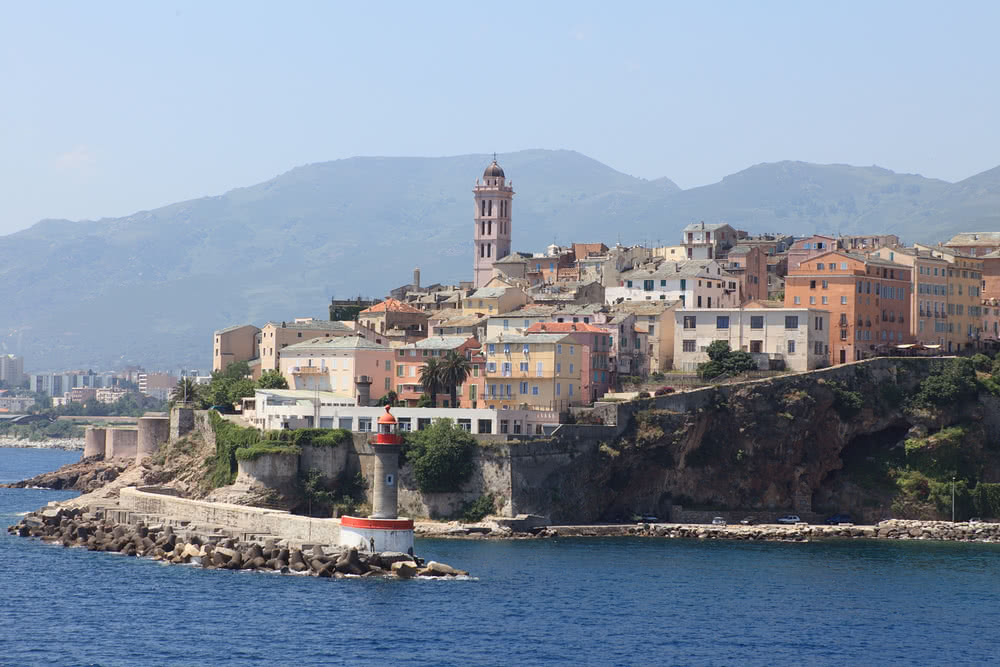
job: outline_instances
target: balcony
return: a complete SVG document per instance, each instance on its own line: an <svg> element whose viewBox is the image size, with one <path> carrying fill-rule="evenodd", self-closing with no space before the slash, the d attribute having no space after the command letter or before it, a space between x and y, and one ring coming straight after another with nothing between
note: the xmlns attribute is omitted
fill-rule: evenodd
<svg viewBox="0 0 1000 667"><path fill-rule="evenodd" d="M292 368L292 373L298 375L320 375L326 373L326 369L319 367L301 367L297 366Z"/></svg>

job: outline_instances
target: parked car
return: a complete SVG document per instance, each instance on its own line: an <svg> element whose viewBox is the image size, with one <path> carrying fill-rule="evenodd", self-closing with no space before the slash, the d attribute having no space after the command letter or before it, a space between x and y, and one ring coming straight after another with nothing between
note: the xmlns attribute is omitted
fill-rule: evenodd
<svg viewBox="0 0 1000 667"><path fill-rule="evenodd" d="M851 516L848 514L834 514L826 519L826 523L830 525L836 525L842 523L853 523Z"/></svg>
<svg viewBox="0 0 1000 667"><path fill-rule="evenodd" d="M782 524L795 524L801 522L800 516L796 515L785 515L777 519L777 523Z"/></svg>
<svg viewBox="0 0 1000 667"><path fill-rule="evenodd" d="M668 394L674 393L675 389L669 386L662 386L653 392L656 396L660 396Z"/></svg>
<svg viewBox="0 0 1000 667"><path fill-rule="evenodd" d="M712 518L712 525L723 526L727 524L726 520L722 517L716 517Z"/></svg>
<svg viewBox="0 0 1000 667"><path fill-rule="evenodd" d="M758 522L752 517L746 517L740 521L741 526L742 525L754 525Z"/></svg>
<svg viewBox="0 0 1000 667"><path fill-rule="evenodd" d="M644 522L650 523L654 523L658 521L658 517L653 515L643 515L640 519Z"/></svg>

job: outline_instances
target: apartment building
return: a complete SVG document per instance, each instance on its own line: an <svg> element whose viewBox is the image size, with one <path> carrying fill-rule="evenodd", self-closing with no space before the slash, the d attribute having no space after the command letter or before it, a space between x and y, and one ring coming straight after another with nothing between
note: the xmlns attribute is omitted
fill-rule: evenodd
<svg viewBox="0 0 1000 667"><path fill-rule="evenodd" d="M254 374L256 380L262 371L279 370L282 350L287 347L313 338L322 337L327 338L357 336L356 332L342 322L307 318L297 318L293 321L269 321L260 329L258 339L258 355L260 363Z"/></svg>
<svg viewBox="0 0 1000 667"><path fill-rule="evenodd" d="M969 232L958 234L943 244L944 248L954 253L975 257L981 257L1000 250L1000 232Z"/></svg>
<svg viewBox="0 0 1000 667"><path fill-rule="evenodd" d="M177 378L171 374L167 373L156 373L144 372L139 374L137 383L140 394L163 400L169 399L169 395L173 389L177 384Z"/></svg>
<svg viewBox="0 0 1000 667"><path fill-rule="evenodd" d="M525 409L563 411L570 407L587 403L590 393L589 346L581 345L565 334L545 334L502 335L485 342L486 384L485 406L497 410Z"/></svg>
<svg viewBox="0 0 1000 667"><path fill-rule="evenodd" d="M443 388L436 396L438 405L445 407L470 407L479 401L484 383L483 362L478 359L480 344L473 336L435 336L396 348L394 352L394 381L398 399L402 401L408 406L415 407L425 390L421 382L421 369L431 360L441 361L451 352L464 356L470 361L470 372L467 381L459 387L457 397L459 401L458 405L450 405L450 388Z"/></svg>
<svg viewBox="0 0 1000 667"><path fill-rule="evenodd" d="M876 257L867 257L839 251L833 251L808 258L787 274L785 285L785 308L807 306L830 311L829 347L831 363L838 364L873 356L879 348L910 342L909 317L911 310L911 268Z"/></svg>
<svg viewBox="0 0 1000 667"><path fill-rule="evenodd" d="M0 380L6 387L16 387L21 385L25 381L24 366L24 361L22 357L11 354L2 354L0 357Z"/></svg>
<svg viewBox="0 0 1000 667"><path fill-rule="evenodd" d="M973 350L979 347L982 334L982 322L983 274L984 260L965 255L945 247L916 245L919 248L929 250L931 254L948 262L948 316L946 340L947 351L954 352Z"/></svg>
<svg viewBox="0 0 1000 667"><path fill-rule="evenodd" d="M727 251L735 245L740 237L746 236L745 232L741 232L724 223L708 223L700 222L687 225L682 231L682 244L685 249L686 259L714 259L725 255Z"/></svg>
<svg viewBox="0 0 1000 667"><path fill-rule="evenodd" d="M829 352L830 312L814 308L764 307L753 304L745 308L733 309L691 309L675 311L674 369L694 372L701 363L708 361L707 349L714 341L726 341L732 350L741 350L751 354L762 371L767 369L803 371L811 370L829 365Z"/></svg>
<svg viewBox="0 0 1000 667"><path fill-rule="evenodd" d="M682 307L682 301L658 301L647 301L623 302L613 306L613 311L617 314L631 314L635 316L634 327L631 332L623 326L618 335L622 348L629 344L634 352L638 350L647 357L644 361L638 354L633 354L633 361L637 367L647 367L649 372L664 371L672 368L674 348L674 312Z"/></svg>
<svg viewBox="0 0 1000 667"><path fill-rule="evenodd" d="M372 331L382 334L387 334L393 330L397 330L412 338L421 338L426 336L429 315L421 310L394 298L389 298L362 311L358 315L358 322Z"/></svg>
<svg viewBox="0 0 1000 667"><path fill-rule="evenodd" d="M525 334L564 334L581 346L589 348L590 364L589 393L588 402L593 402L610 390L614 386L615 369L611 362L612 358L612 337L605 328L598 325L568 322L556 323L546 323L542 322L533 325L526 330Z"/></svg>
<svg viewBox="0 0 1000 667"><path fill-rule="evenodd" d="M300 389L330 392L343 399L356 400L360 405L379 399L393 387L393 351L387 346L359 337L318 337L284 347L279 361L280 371L288 383L290 389Z"/></svg>
<svg viewBox="0 0 1000 667"><path fill-rule="evenodd" d="M837 242L835 238L822 235L815 235L803 238L794 242L789 249L787 255L787 270L790 271L796 268L804 261L812 257L837 249Z"/></svg>
<svg viewBox="0 0 1000 667"><path fill-rule="evenodd" d="M652 263L622 274L622 282L620 286L606 289L605 298L608 304L629 301L680 301L684 307L699 308L716 308L735 307L739 305L739 292L736 278L722 269L722 265L716 260L690 261Z"/></svg>
<svg viewBox="0 0 1000 667"><path fill-rule="evenodd" d="M505 284L495 279L486 287L479 288L462 302L463 314L473 314L490 315L512 311L528 303L529 299L526 293L518 287Z"/></svg>
<svg viewBox="0 0 1000 667"><path fill-rule="evenodd" d="M751 301L766 300L768 296L767 282L768 274L768 256L760 247L741 244L729 251L723 264L723 268L726 272L735 277L737 282L739 303L747 303Z"/></svg>
<svg viewBox="0 0 1000 667"><path fill-rule="evenodd" d="M911 285L910 332L914 340L923 344L947 346L948 334L947 305L948 301L948 262L938 257L934 257L929 251L916 248L900 247L889 248L883 247L874 252L872 256L907 266L911 269Z"/></svg>
<svg viewBox="0 0 1000 667"><path fill-rule="evenodd" d="M213 335L213 372L221 372L232 363L244 361L248 362L258 357L258 351L260 328L250 324L232 326L215 331Z"/></svg>

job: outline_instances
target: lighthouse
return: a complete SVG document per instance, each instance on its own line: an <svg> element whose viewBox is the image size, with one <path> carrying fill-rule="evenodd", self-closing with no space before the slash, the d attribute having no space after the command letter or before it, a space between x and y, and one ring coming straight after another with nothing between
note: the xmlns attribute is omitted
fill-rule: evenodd
<svg viewBox="0 0 1000 667"><path fill-rule="evenodd" d="M399 458L403 441L398 432L398 423L387 404L384 414L379 417L377 432L369 442L374 458L372 481L372 514L366 518L345 516L341 517L340 541L343 546L353 546L362 551L375 552L395 551L412 554L414 536L412 519L398 517L398 480Z"/></svg>

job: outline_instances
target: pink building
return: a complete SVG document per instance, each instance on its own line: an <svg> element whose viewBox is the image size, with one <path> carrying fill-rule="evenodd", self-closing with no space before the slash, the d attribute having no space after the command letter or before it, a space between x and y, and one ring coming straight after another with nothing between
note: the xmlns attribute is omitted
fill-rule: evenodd
<svg viewBox="0 0 1000 667"><path fill-rule="evenodd" d="M365 404L364 393L369 392L369 401L373 402L385 395L393 386L393 350L386 346L358 337L321 338L312 339L283 348L280 360L280 371L292 389L311 390L331 392L344 398L360 400L358 405ZM366 380L371 383L366 388Z"/></svg>
<svg viewBox="0 0 1000 667"><path fill-rule="evenodd" d="M794 242L788 252L787 271L791 271L798 268L801 263L811 258L838 248L836 238L819 235L815 235L801 239Z"/></svg>

